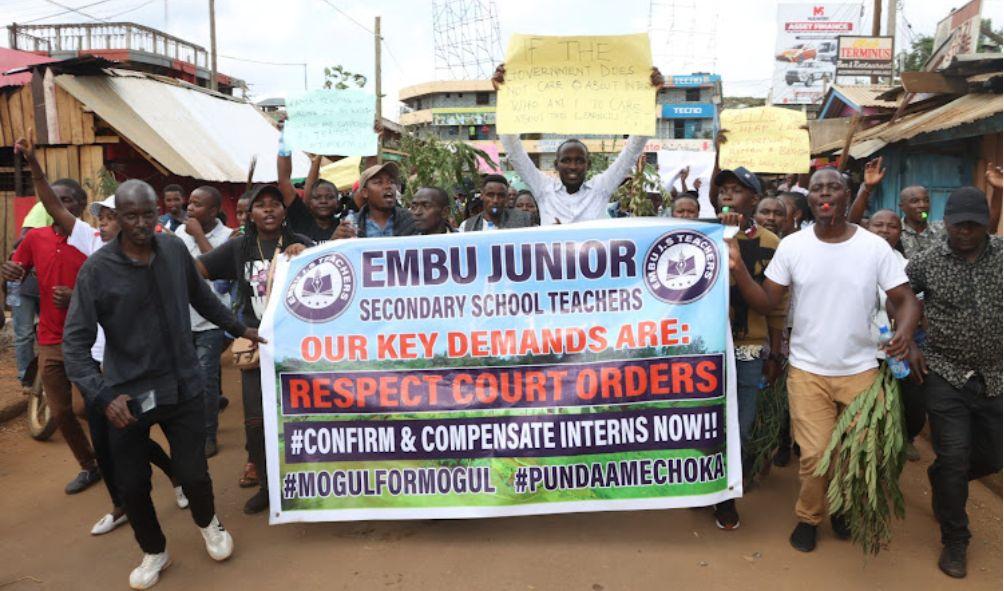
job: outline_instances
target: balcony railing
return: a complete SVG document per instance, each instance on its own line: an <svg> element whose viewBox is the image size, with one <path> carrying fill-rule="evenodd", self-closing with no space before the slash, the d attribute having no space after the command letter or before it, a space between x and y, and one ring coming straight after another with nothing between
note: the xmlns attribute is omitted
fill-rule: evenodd
<svg viewBox="0 0 1004 591"><path fill-rule="evenodd" d="M132 23L86 23L80 24L24 25L8 25L9 45L20 50L57 52L64 51L118 50L132 50L141 51L189 63L202 68L208 68L208 55L205 48L149 27Z"/></svg>

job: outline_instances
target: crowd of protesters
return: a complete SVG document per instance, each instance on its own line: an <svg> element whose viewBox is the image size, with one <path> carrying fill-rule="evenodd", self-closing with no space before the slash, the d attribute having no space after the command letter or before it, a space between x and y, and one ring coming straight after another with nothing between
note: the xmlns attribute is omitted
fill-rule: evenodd
<svg viewBox="0 0 1004 591"><path fill-rule="evenodd" d="M221 222L222 195L210 185L185 193L177 184L164 187L160 196L143 180L126 180L111 197L90 206L97 228L81 220L88 198L79 184L65 178L49 183L28 141L20 140L15 149L30 165L36 193L52 221L28 230L3 270L4 280L20 282L20 301L14 313L19 376L32 356L28 325L37 309L39 366L54 418L82 471L65 487L73 495L104 479L113 509L95 524L92 534L105 534L128 521L145 556L129 577L133 589L152 587L171 560L151 499L151 462L171 477L179 507L189 509L213 560L226 560L235 542L217 516L207 460L218 452L217 417L226 402L220 387L220 357L236 338L255 346L278 260L324 241L501 230L606 218L609 201L642 152L646 137L632 137L609 168L590 177L590 155L584 142L570 138L557 148L554 176L540 171L527 156L517 136L500 137L510 164L527 188L521 189L499 174L484 175L477 193L458 203L444 187L414 187L407 207L401 202L406 176L395 162L376 163L362 171L357 187L345 195L319 176L320 158L315 158L301 193L292 183L290 154L278 152L278 183L254 187L239 199L236 231ZM936 458L928 471L943 547L938 566L951 577L965 576L969 533L965 507L969 481L1001 469L1001 240L992 234L1001 215L1001 169L988 169L993 198L973 187L958 187L946 200L944 222L927 221L932 201L924 187L907 187L901 194L902 217L890 210L874 211L864 223L870 194L886 174L880 158L868 164L856 198L845 175L833 168L818 169L801 188L796 177L765 189L764 180L745 168L716 170L708 184L716 220L738 229L730 247L730 319L735 350L738 422L745 457L761 389L786 378L790 412L774 462L784 466L798 452L800 487L790 545L806 553L816 547L819 527L827 516L826 478L814 475L841 410L873 383L883 355L909 360L913 372L902 384L908 440L917 436L927 421ZM269 503L260 369L249 363L241 372L247 462L240 485L258 488L243 506L248 515L266 511ZM700 197L684 180L665 210L678 219L701 219ZM737 503L731 499L712 508L716 526L729 531L741 525ZM72 410L75 390L84 399L89 436ZM831 515L832 530L839 539L850 536L844 517ZM170 455L149 437L158 424L170 445ZM880 345L875 332L880 325L892 329L893 338ZM502 65L492 80L498 86L506 81ZM661 74L653 70L652 84L662 84Z"/></svg>

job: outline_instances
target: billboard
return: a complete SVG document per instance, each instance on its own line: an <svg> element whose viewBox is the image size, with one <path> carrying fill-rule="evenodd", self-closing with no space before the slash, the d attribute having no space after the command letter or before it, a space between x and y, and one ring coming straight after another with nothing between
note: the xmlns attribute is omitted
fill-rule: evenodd
<svg viewBox="0 0 1004 591"><path fill-rule="evenodd" d="M838 41L838 60L836 66L836 76L891 76L893 71L894 51L894 38L890 36L873 37L855 36L839 36Z"/></svg>
<svg viewBox="0 0 1004 591"><path fill-rule="evenodd" d="M976 53L979 45L981 21L981 0L973 0L953 12L937 24L933 46L935 54L928 65L928 71L935 71L949 65L956 55Z"/></svg>
<svg viewBox="0 0 1004 591"><path fill-rule="evenodd" d="M820 102L827 86L834 80L837 58L837 44L839 35L855 35L860 27L861 4L796 4L784 3L778 5L778 34L776 43L772 98L773 104L812 104Z"/></svg>

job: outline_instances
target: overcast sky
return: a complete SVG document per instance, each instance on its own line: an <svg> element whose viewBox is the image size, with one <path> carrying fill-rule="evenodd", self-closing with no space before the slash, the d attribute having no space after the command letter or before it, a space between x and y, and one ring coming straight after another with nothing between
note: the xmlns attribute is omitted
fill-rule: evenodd
<svg viewBox="0 0 1004 591"><path fill-rule="evenodd" d="M315 89L323 83L323 66L338 64L373 78L374 44L370 33L375 15L381 15L384 40L383 77L386 115L396 119L398 90L402 87L435 79L432 0L216 0L218 49L221 56L276 62L307 63L308 86ZM765 96L770 88L776 31L776 2L765 0L523 0L496 1L503 48L512 32L559 35L632 33L647 31L652 4L657 15L677 13L684 29L700 31L694 35L677 31L672 38L687 41L683 47L711 48L706 60L722 75L727 96ZM60 4L78 9L98 19L135 22L160 29L209 48L208 0L59 0ZM304 68L264 65L220 57L220 72L246 80L256 100L303 90ZM964 0L901 0L898 47L908 46L911 32L904 33L910 23L913 35L933 34L936 23ZM94 22L79 14L69 13L47 0L0 0L0 23ZM983 0L983 15L998 23L1003 0ZM677 62L658 64L665 74L690 73ZM870 32L872 2L868 2L861 28ZM703 12L695 17L680 12L687 5L700 5ZM653 54L680 52L655 41ZM7 46L7 35L1 35L0 44Z"/></svg>

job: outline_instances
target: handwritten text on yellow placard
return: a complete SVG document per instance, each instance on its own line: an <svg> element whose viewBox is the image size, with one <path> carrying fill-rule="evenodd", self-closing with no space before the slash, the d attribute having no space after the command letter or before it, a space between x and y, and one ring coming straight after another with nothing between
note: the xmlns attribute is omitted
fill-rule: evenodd
<svg viewBox="0 0 1004 591"><path fill-rule="evenodd" d="M622 134L654 135L656 121L653 117L655 90L650 83L652 61L648 35L565 37L515 34L511 37L507 51L505 83L499 90L496 125L499 133Z"/></svg>
<svg viewBox="0 0 1004 591"><path fill-rule="evenodd" d="M726 142L720 146L719 163L720 169L731 169L742 166L754 172L763 173L804 173L809 171L810 159L810 145L808 131L802 127L806 125L805 113L777 107L755 107L755 108L723 110L720 115L720 127L726 131Z"/></svg>

